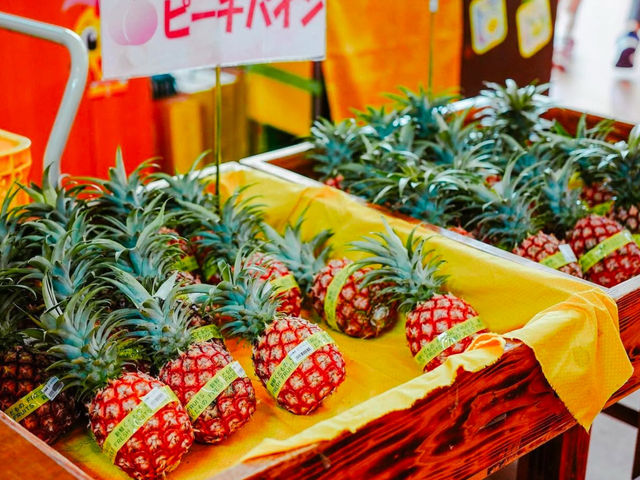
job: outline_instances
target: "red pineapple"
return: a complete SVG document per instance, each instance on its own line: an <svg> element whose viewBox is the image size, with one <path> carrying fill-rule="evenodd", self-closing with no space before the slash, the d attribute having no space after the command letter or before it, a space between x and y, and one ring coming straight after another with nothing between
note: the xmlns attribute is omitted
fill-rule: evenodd
<svg viewBox="0 0 640 480"><path fill-rule="evenodd" d="M128 296L138 309L137 317L125 312L131 329L147 343L159 368L159 378L169 386L186 409L193 425L196 440L205 443L216 443L222 441L248 422L256 407L255 393L251 383L221 342L200 336L201 330L193 328L193 311L177 299L180 290L175 288L175 276L169 279L152 295L128 273L114 269L115 280L111 282ZM219 374L218 380L227 379L223 389L215 394L207 396L214 387L207 383ZM209 294L211 287L207 285L191 285L191 292ZM221 370L226 369L231 376L222 376ZM210 326L204 332L217 331Z"/></svg>
<svg viewBox="0 0 640 480"><path fill-rule="evenodd" d="M640 248L630 239L622 246L616 249L597 262L585 272L586 279L606 287L611 287L640 274ZM596 215L590 215L578 221L572 231L568 233L567 237L574 252L579 258L601 243L613 236L623 231L623 227L616 221Z"/></svg>
<svg viewBox="0 0 640 480"><path fill-rule="evenodd" d="M164 478L164 474L176 468L182 457L190 447L193 441L193 432L185 408L176 400L163 407L138 429L118 452L114 463L136 479L149 479ZM98 444L101 448L109 434L136 406L142 402L142 398L156 388L161 388L166 385L146 374L130 372L110 381L87 405L91 430Z"/></svg>
<svg viewBox="0 0 640 480"><path fill-rule="evenodd" d="M301 312L302 302L302 296L300 288L295 282L293 275L289 270L284 263L261 252L255 252L245 262L245 267L260 267L260 271L255 271L256 277L263 281L268 281L274 283L274 292L275 296L279 302L278 312L288 315L295 316L299 316ZM281 282L283 286L278 286Z"/></svg>
<svg viewBox="0 0 640 480"><path fill-rule="evenodd" d="M539 263L545 263L545 260L561 252L561 245L566 245L565 242L561 242L552 234L547 234L541 231L536 234L528 237L524 240L514 249L513 253L522 257L527 258ZM572 261L558 268L561 271L579 278L583 278L581 267L576 261ZM566 259L561 263L572 259L572 252L568 252L562 257Z"/></svg>
<svg viewBox="0 0 640 480"><path fill-rule="evenodd" d="M276 311L277 306L273 299L271 285L256 278L254 274L242 268L239 257L233 270L227 269L223 272L224 279L211 294L211 303L218 306L218 314L231 317L232 321L224 325L223 329L232 334L242 336L252 343L254 368L257 375L279 405L295 414L308 414L317 409L326 398L335 391L345 378L345 363L341 353L328 335L316 325L298 317L284 316Z"/></svg>
<svg viewBox="0 0 640 480"><path fill-rule="evenodd" d="M587 204L591 208L604 203L608 202L613 199L613 194L611 190L602 183L594 183L590 185L585 185L582 189L581 193L581 197Z"/></svg>
<svg viewBox="0 0 640 480"><path fill-rule="evenodd" d="M364 285L387 285L380 293L399 303L399 312L406 314L405 334L412 354L425 371L431 370L442 364L448 356L465 351L477 334L486 331L474 308L466 302L450 293L440 293L446 277L439 274L438 270L443 261L425 249L425 239L414 238L415 228L404 243L385 221L385 232L377 233L353 244L357 248L371 256L358 262L359 266L374 267L365 275Z"/></svg>
<svg viewBox="0 0 640 480"><path fill-rule="evenodd" d="M50 343L49 354L57 359L56 366L63 374L60 378L77 386L80 397L86 399L91 431L97 443L115 464L136 480L163 479L166 473L176 468L184 455L189 450L194 438L193 430L186 411L166 385L144 373L124 372L123 368L127 359L121 354L127 345L122 339L124 332L116 313L106 314L105 305L94 300L100 293L99 289L85 287L70 298L62 310L58 305L48 274L43 281L43 294L46 311L36 322L45 332L45 340ZM122 422L134 409L138 412L143 401L149 415L137 417L143 421L124 429ZM75 339L61 347L62 339ZM110 435L117 429L119 434Z"/></svg>
<svg viewBox="0 0 640 480"><path fill-rule="evenodd" d="M228 351L220 344L212 342L200 342L189 346L186 352L174 360L167 362L160 371L159 378L171 387L183 404L187 405L196 393L212 378L221 370L234 361ZM196 439L201 442L208 443L217 443L227 438L245 424L255 411L256 405L255 393L249 378L241 377L236 379L216 398L215 402L201 414L193 424Z"/></svg>
<svg viewBox="0 0 640 480"><path fill-rule="evenodd" d="M346 280L339 292L335 304L335 321L338 329L351 336L365 338L377 336L390 326L395 314L390 304L386 304L383 299L378 299L378 292L383 288L378 285L362 286L361 281L370 268L361 268L353 272ZM315 310L326 322L325 303L329 287L339 272L353 264L351 260L343 258L332 260L315 275L310 292L311 301Z"/></svg>
<svg viewBox="0 0 640 480"><path fill-rule="evenodd" d="M360 281L368 270L359 268L351 271L352 261L346 258L327 261L332 249L326 244L333 233L327 230L321 232L308 241L302 241L301 231L303 220L301 215L294 225L287 225L282 236L267 224L263 227L267 240L265 248L271 256L283 262L293 274L301 290L310 301L315 311L334 328L338 329L351 336L365 338L377 336L390 327L396 319L395 310L391 304L381 299L376 300L379 286L365 287L361 285ZM327 304L327 294L330 288L334 302ZM331 317L327 319L327 310Z"/></svg>
<svg viewBox="0 0 640 480"><path fill-rule="evenodd" d="M422 348L439 335L450 330L456 325L468 319L479 316L473 307L463 300L451 294L435 294L428 301L420 302L407 314L406 323L406 336L412 355L416 356ZM474 337L470 336L461 339L456 343L443 351L424 367L425 372L431 370L442 364L448 356L464 352L470 344Z"/></svg>

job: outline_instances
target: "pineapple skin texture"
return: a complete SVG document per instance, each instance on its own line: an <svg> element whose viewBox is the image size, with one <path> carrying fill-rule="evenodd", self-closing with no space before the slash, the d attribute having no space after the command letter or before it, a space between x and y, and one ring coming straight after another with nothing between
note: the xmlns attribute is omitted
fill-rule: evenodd
<svg viewBox="0 0 640 480"><path fill-rule="evenodd" d="M405 332L411 353L414 357L422 348L432 341L440 334L450 329L454 326L478 315L474 308L463 300L451 294L436 294L427 301L418 303L415 308L407 314ZM440 365L451 355L461 353L465 351L477 335L489 331L485 329L471 336L462 339L442 352L424 367L425 372L432 370Z"/></svg>
<svg viewBox="0 0 640 480"><path fill-rule="evenodd" d="M123 446L116 455L115 464L133 478L137 480L159 479L176 468L193 443L194 435L189 417L181 403L175 401L166 405L153 415ZM141 402L141 398L156 387L164 387L163 383L146 374L137 372L129 372L110 382L93 397L87 406L91 430L97 443L101 448L110 432L120 423L133 408Z"/></svg>
<svg viewBox="0 0 640 480"><path fill-rule="evenodd" d="M20 399L46 381L51 376L44 370L52 363L44 354L31 351L23 346L15 346L10 349L0 356L0 410L4 411ZM54 443L60 436L68 431L78 417L78 412L74 398L68 391L63 391L52 401L47 402L18 423L24 427L39 438L49 444Z"/></svg>
<svg viewBox="0 0 640 480"><path fill-rule="evenodd" d="M204 443L217 443L223 441L249 421L256 408L256 399L254 389L249 378L238 378L231 383L202 413L193 423L193 427L196 441ZM159 372L159 380L170 386L183 405L187 404L196 393L220 370L234 360L221 343L208 341L192 344L187 351L182 353L179 357L165 364Z"/></svg>
<svg viewBox="0 0 640 480"><path fill-rule="evenodd" d="M561 243L553 234L547 234L541 231L534 235L529 236L518 245L513 251L514 254L534 261L539 263L546 257L554 255L560 251L559 247ZM574 276L578 278L583 278L583 274L580 265L574 261L558 269L558 270Z"/></svg>
<svg viewBox="0 0 640 480"><path fill-rule="evenodd" d="M344 380L346 374L344 358L335 344L327 344L311 354L294 370L281 389L276 400L279 405L292 413L300 415L309 414L319 407L323 400L337 389ZM317 325L297 317L279 317L269 324L263 333L254 344L252 354L255 372L265 387L272 374L289 352L307 338L322 330Z"/></svg>
<svg viewBox="0 0 640 480"><path fill-rule="evenodd" d="M349 277L340 292L336 305L336 319L338 328L348 335L360 338L369 338L378 336L389 328L394 322L396 318L395 308L383 300L375 300L377 289L383 288L377 285L368 286L363 288L359 284L363 277L372 268L366 267L357 271ZM352 261L345 258L332 260L315 275L311 289L311 299L314 310L325 320L324 304L328 288L335 276Z"/></svg>
<svg viewBox="0 0 640 480"><path fill-rule="evenodd" d="M640 274L640 248L632 242L613 252L597 263L585 273L585 278L604 287L611 287ZM573 229L567 236L570 245L577 257L579 257L608 238L623 230L622 226L617 222L608 218L596 215L591 215L578 221Z"/></svg>
<svg viewBox="0 0 640 480"><path fill-rule="evenodd" d="M246 266L254 266L262 268L266 271L257 277L263 281L272 281L285 276L292 275L290 270L286 267L284 263L270 256L260 252L256 252L247 259ZM283 314L296 317L300 316L302 307L302 294L299 287L295 287L277 294L275 297L279 304L277 311Z"/></svg>

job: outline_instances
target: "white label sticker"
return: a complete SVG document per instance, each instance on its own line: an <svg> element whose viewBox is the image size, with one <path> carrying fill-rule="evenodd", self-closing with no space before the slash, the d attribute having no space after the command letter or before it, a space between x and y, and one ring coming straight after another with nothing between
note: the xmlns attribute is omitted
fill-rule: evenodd
<svg viewBox="0 0 640 480"><path fill-rule="evenodd" d="M573 262L577 262L577 258L570 245L566 244L559 244L559 249L563 256L564 256L565 260L571 263Z"/></svg>
<svg viewBox="0 0 640 480"><path fill-rule="evenodd" d="M232 361L231 367L237 375L238 377L242 378L247 376L244 370L238 361L234 361L233 363Z"/></svg>
<svg viewBox="0 0 640 480"><path fill-rule="evenodd" d="M305 340L288 352L288 356L295 362L298 363L300 362L314 351L313 347Z"/></svg>
<svg viewBox="0 0 640 480"><path fill-rule="evenodd" d="M42 391L46 397L50 400L54 400L62 390L64 385L57 377L51 377L42 388Z"/></svg>
<svg viewBox="0 0 640 480"><path fill-rule="evenodd" d="M154 410L167 401L169 397L165 391L160 387L155 387L141 399L148 407Z"/></svg>

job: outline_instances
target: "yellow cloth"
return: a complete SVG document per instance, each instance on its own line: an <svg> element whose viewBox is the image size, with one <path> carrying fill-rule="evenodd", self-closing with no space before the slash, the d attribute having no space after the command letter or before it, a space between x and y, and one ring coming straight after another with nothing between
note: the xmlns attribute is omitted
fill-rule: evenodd
<svg viewBox="0 0 640 480"><path fill-rule="evenodd" d="M601 291L584 284L502 260L421 229L420 235L432 235L428 243L445 258L450 290L472 304L492 331L521 339L533 349L549 382L579 422L587 428L612 393L631 375L632 369L617 332L615 303ZM217 446L195 445L170 479L203 480L248 458L300 447L320 440L334 438L346 430L353 431L387 412L407 408L434 389L452 384L460 368L473 372L492 364L502 356L504 343L500 336L487 334L477 338L470 350L447 360L440 368L422 376L406 345L402 321L379 338L370 340L355 339L330 330L346 360L347 376L343 385L310 416L295 416L278 407L253 373L249 347L238 341L229 342L230 350L252 379L258 399L257 411L249 423L225 442ZM349 254L345 244L382 227L381 214L356 202L340 192L327 188L306 188L254 171L239 171L224 175L223 186L227 194L239 185L252 184L247 195L262 194L261 202L267 206L268 221L278 229L295 218L308 206L305 234L310 234L331 226L335 231L336 255ZM87 433L78 429L55 446L100 479L125 478L124 474L110 464ZM389 221L402 234L408 233L413 226L397 219Z"/></svg>
<svg viewBox="0 0 640 480"><path fill-rule="evenodd" d="M381 0L328 1L327 38L327 56L323 68L328 98L333 119L338 120L352 116L352 107L362 111L367 105L381 105L387 101L380 93L396 91L400 85L416 90L421 83L426 88L428 84L429 42L429 1L392 2ZM463 32L462 0L446 0L440 2L439 11L435 14L433 88L435 93L459 89L460 78Z"/></svg>

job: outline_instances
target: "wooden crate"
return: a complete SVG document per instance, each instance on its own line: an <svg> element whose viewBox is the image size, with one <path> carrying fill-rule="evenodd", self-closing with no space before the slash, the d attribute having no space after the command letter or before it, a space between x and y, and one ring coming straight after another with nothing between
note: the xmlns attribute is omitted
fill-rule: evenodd
<svg viewBox="0 0 640 480"><path fill-rule="evenodd" d="M347 432L332 440L320 442L292 451L242 462L210 479L302 479L365 478L370 479L429 478L433 480L481 479L567 430L579 428L570 413L548 384L530 348L519 342L509 341L504 355L493 365L475 373L462 371L451 386L433 391L410 408L389 413L352 433ZM48 479L92 479L81 463L74 463L52 447L45 444L0 412L0 446L1 478L8 480L29 478ZM619 304L622 340L626 346L640 346L640 331L632 326L640 317L640 303L637 299L640 288L640 278L607 291ZM633 377L609 400L610 405L640 386L640 349L629 348L629 352L635 371ZM470 246L510 259L510 254L481 243L464 239ZM298 182L315 183L307 178L282 170L279 175ZM282 159L288 157L280 152L279 156L267 155L262 157L267 170L277 168L267 162L271 157ZM305 149L297 147L288 150L291 157L300 159ZM248 168L237 164L224 165L225 170Z"/></svg>

